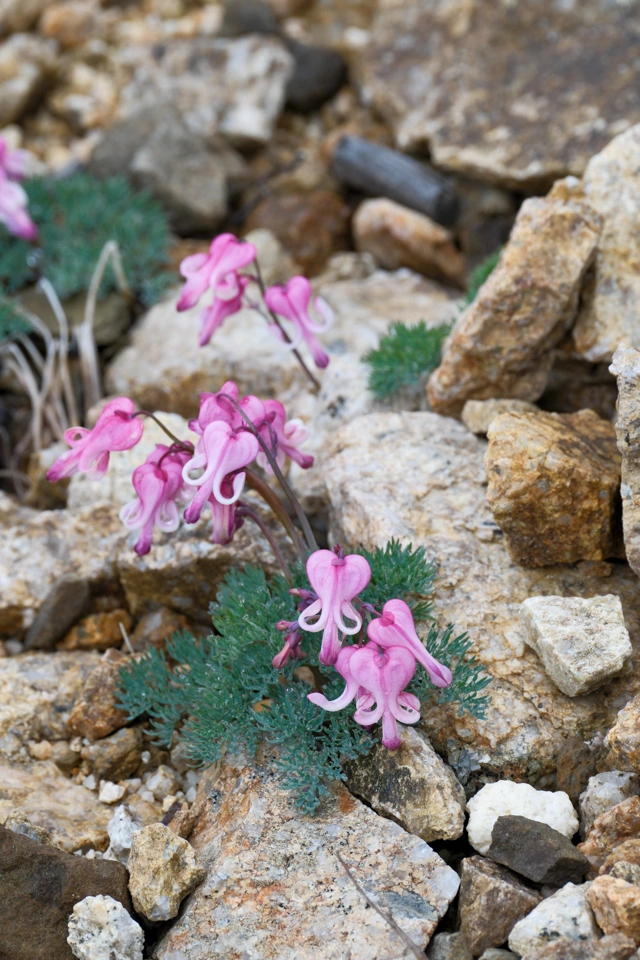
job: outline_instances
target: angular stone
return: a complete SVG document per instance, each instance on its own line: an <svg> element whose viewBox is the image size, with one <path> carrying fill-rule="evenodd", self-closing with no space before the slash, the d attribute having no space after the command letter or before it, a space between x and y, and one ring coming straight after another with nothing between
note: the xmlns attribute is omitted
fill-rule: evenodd
<svg viewBox="0 0 640 960"><path fill-rule="evenodd" d="M35 105L43 93L47 84L55 75L57 44L53 41L25 33L16 33L1 43L0 50L0 129L22 118L25 112Z"/></svg>
<svg viewBox="0 0 640 960"><path fill-rule="evenodd" d="M590 886L587 896L598 924L605 934L621 933L631 938L636 944L640 944L640 888L623 880L610 876L602 876L596 878Z"/></svg>
<svg viewBox="0 0 640 960"><path fill-rule="evenodd" d="M635 573L640 577L640 468L637 463L640 452L640 430L638 426L640 414L640 350L621 344L616 350L610 370L617 378L618 392L616 430L618 448L622 457L621 474L621 488L624 544L628 561Z"/></svg>
<svg viewBox="0 0 640 960"><path fill-rule="evenodd" d="M618 770L597 774L589 778L586 788L579 797L580 811L581 835L583 839L590 831L597 817L608 810L632 796L640 794L640 781L638 775Z"/></svg>
<svg viewBox="0 0 640 960"><path fill-rule="evenodd" d="M67 728L71 734L86 737L93 741L107 736L127 723L126 714L115 705L118 699L118 685L121 667L127 662L126 656L118 651L111 649L106 652L99 663L86 680L80 697L75 704L67 722Z"/></svg>
<svg viewBox="0 0 640 960"><path fill-rule="evenodd" d="M616 868L619 864L621 869L631 869L634 874L636 870L640 870L640 837L633 837L635 838L625 840L615 845L600 867L599 871L600 875L611 874L615 876L620 876L620 871L616 871ZM636 882L623 875L621 879L626 879L630 882Z"/></svg>
<svg viewBox="0 0 640 960"><path fill-rule="evenodd" d="M99 895L86 897L74 906L68 925L68 942L77 960L143 960L144 934L142 929L119 902L109 896Z"/></svg>
<svg viewBox="0 0 640 960"><path fill-rule="evenodd" d="M276 38L253 35L234 39L202 37L189 39L175 39L149 50L138 64L134 81L123 93L124 114L165 104L180 114L186 127L207 140L220 133L236 145L253 147L268 144L284 103L286 85L293 68L293 58ZM217 97L210 96L211 90L217 90Z"/></svg>
<svg viewBox="0 0 640 960"><path fill-rule="evenodd" d="M126 609L119 608L114 610L92 614L86 617L75 626L69 632L57 646L57 650L93 650L99 652L103 652L112 647L120 647L123 642L123 637L120 627L122 626L127 633L132 627L132 617Z"/></svg>
<svg viewBox="0 0 640 960"><path fill-rule="evenodd" d="M53 584L28 631L25 638L25 649L39 649L50 650L82 615L89 603L90 597L89 585L86 580L63 576Z"/></svg>
<svg viewBox="0 0 640 960"><path fill-rule="evenodd" d="M286 44L288 51L294 56L294 69L288 81L286 89L286 102L288 107L296 111L307 112L318 109L339 91L347 79L347 63L340 51L328 47L303 43L287 38Z"/></svg>
<svg viewBox="0 0 640 960"><path fill-rule="evenodd" d="M610 870L603 868L603 874L609 874L610 876L624 880L629 883L640 887L640 863L633 862L625 859L615 861ZM608 866L605 860L605 867Z"/></svg>
<svg viewBox="0 0 640 960"><path fill-rule="evenodd" d="M163 824L152 824L133 834L128 864L129 876L129 887L135 909L150 921L167 920L177 916L181 901L205 878L206 872L198 863L193 849L187 841L177 836Z"/></svg>
<svg viewBox="0 0 640 960"><path fill-rule="evenodd" d="M371 253L380 267L390 270L406 267L424 275L457 286L464 286L465 272L464 259L455 246L450 232L426 216L385 198L367 200L359 206L354 216L352 226L356 250Z"/></svg>
<svg viewBox="0 0 640 960"><path fill-rule="evenodd" d="M578 845L578 849L588 858L595 873L599 870L608 856L617 846L630 839L634 839L640 836L640 797L632 796L599 815L594 822L584 842Z"/></svg>
<svg viewBox="0 0 640 960"><path fill-rule="evenodd" d="M142 731L138 728L125 728L117 731L83 748L81 752L82 759L88 763L97 782L104 780L116 781L125 779L133 775L140 764L142 749Z"/></svg>
<svg viewBox="0 0 640 960"><path fill-rule="evenodd" d="M372 900L390 913L409 937L422 950L458 890L459 878L423 841L404 832L400 826L378 816L341 788L314 817L303 816L288 793L279 788L271 768L245 767L239 758L225 759L218 772L204 773L197 802L201 811L190 839L209 876L187 903L180 917L156 947L157 960L166 960L180 952L213 960L245 951L253 943L262 960L310 960L322 954L323 960L391 958L407 951L384 919L368 906L340 862L339 855ZM304 912L295 907L304 902Z"/></svg>
<svg viewBox="0 0 640 960"><path fill-rule="evenodd" d="M459 901L459 918L461 931L473 956L478 956L486 949L504 944L515 924L529 913L541 901L541 895L529 888L511 872L480 857L467 857L462 862Z"/></svg>
<svg viewBox="0 0 640 960"><path fill-rule="evenodd" d="M368 101L392 125L398 146L410 152L428 151L438 166L525 192L534 191L565 173L582 174L588 160L612 137L640 120L637 55L640 45L636 28L637 5L612 5L604 0L586 0L578 5L545 0L536 4L495 4L474 0L437 0L426 5L419 0L398 4L391 0L381 0L370 39L357 54L356 76ZM618 74L609 69L612 62L628 65ZM594 74L604 78L594 86Z"/></svg>
<svg viewBox="0 0 640 960"><path fill-rule="evenodd" d="M31 28L47 5L47 0L0 0L0 35L4 35L27 30Z"/></svg>
<svg viewBox="0 0 640 960"><path fill-rule="evenodd" d="M331 504L329 542L349 547L383 548L391 538L425 548L427 557L438 562L438 581L434 596L434 613L439 624L455 623L457 629L469 632L474 653L493 680L486 692L491 698L484 720L458 715L457 705L439 706L432 701L421 722L436 750L444 756L469 794L489 780L507 777L554 789L559 750L572 737L584 742L613 724L619 705L640 691L638 668L613 680L606 688L579 699L568 700L548 678L535 654L525 644L519 620L520 603L527 597L546 594L587 597L608 593L620 596L634 649L637 643L637 579L624 563L525 569L511 562L486 502L483 457L487 444L470 434L463 425L431 413L386 413L367 414L326 435L321 478ZM501 812L528 815L524 810Z"/></svg>
<svg viewBox="0 0 640 960"><path fill-rule="evenodd" d="M588 279L582 293L580 310L572 335L576 352L590 362L609 361L620 344L640 348L638 329L640 325L640 279L635 265L640 258L640 240L636 226L640 212L640 172L636 161L640 144L640 124L615 137L600 153L589 160L583 179L584 196L603 218L603 226L597 250L593 273Z"/></svg>
<svg viewBox="0 0 640 960"><path fill-rule="evenodd" d="M590 777L595 776L598 757L598 751L578 737L568 737L559 747L557 754L556 781L556 788L567 793L573 803L576 807L581 795L587 787Z"/></svg>
<svg viewBox="0 0 640 960"><path fill-rule="evenodd" d="M640 694L630 701L619 713L615 723L607 735L606 742L610 748L614 761L624 769L640 775Z"/></svg>
<svg viewBox="0 0 640 960"><path fill-rule="evenodd" d="M178 777L174 770L165 764L161 764L145 782L146 787L154 796L157 801L161 802L168 796L174 794L180 787L180 782Z"/></svg>
<svg viewBox="0 0 640 960"><path fill-rule="evenodd" d="M515 561L525 566L543 566L558 563L572 563L582 559L600 560L616 555L616 528L620 474L620 460L614 440L614 427L586 409L576 414L522 413L506 413L494 420L488 432L489 446L486 457L488 481L487 499L497 524L504 533L508 550Z"/></svg>
<svg viewBox="0 0 640 960"><path fill-rule="evenodd" d="M454 933L439 933L435 935L429 944L427 951L427 956L428 960L472 960L472 955L461 931Z"/></svg>
<svg viewBox="0 0 640 960"><path fill-rule="evenodd" d="M570 188L560 183L548 197L527 199L520 209L508 243L503 251L498 264L478 293L473 303L462 313L444 347L441 365L429 379L428 396L432 409L441 414L459 416L468 399L511 398L534 401L544 392L552 362L552 351L569 330L575 318L583 276L594 260L601 219L579 196L573 197Z"/></svg>
<svg viewBox="0 0 640 960"><path fill-rule="evenodd" d="M611 936L605 936L598 940L576 941L571 941L563 937L538 949L531 956L531 960L628 960L631 956L636 957L635 944L633 940L621 934L615 934Z"/></svg>
<svg viewBox="0 0 640 960"><path fill-rule="evenodd" d="M509 938L509 947L520 956L533 959L536 955L536 951L561 938L582 944L599 939L600 933L587 898L588 884L578 885L568 883L552 895L545 899L526 917L515 925Z"/></svg>
<svg viewBox="0 0 640 960"><path fill-rule="evenodd" d="M491 860L508 867L516 873L538 884L560 887L569 881L579 884L590 866L586 859L563 834L543 823L520 816L499 816L492 829L491 844L486 856Z"/></svg>
<svg viewBox="0 0 640 960"><path fill-rule="evenodd" d="M58 741L68 738L66 726L69 715L88 677L98 664L98 657L93 653L77 652L52 655L31 653L0 660L0 756L18 759L26 756L25 748L29 742Z"/></svg>
<svg viewBox="0 0 640 960"><path fill-rule="evenodd" d="M127 804L117 806L107 825L109 840L109 849L119 862L127 866L129 858L133 836L143 828L143 822L138 813Z"/></svg>
<svg viewBox="0 0 640 960"><path fill-rule="evenodd" d="M557 597L536 597L525 600L521 609L521 620L527 635L527 641L540 657L548 674L562 692L571 697L583 695L596 689L618 674L632 655L632 649L625 623L620 599L612 594L589 599Z"/></svg>
<svg viewBox="0 0 640 960"><path fill-rule="evenodd" d="M5 829L27 837L40 843L62 849L55 844L48 831L41 827L34 825L25 814L18 810L14 810L6 819L3 825Z"/></svg>
<svg viewBox="0 0 640 960"><path fill-rule="evenodd" d="M485 437L493 420L504 413L511 412L521 413L528 412L533 413L537 412L537 407L528 401L513 399L490 399L486 400L468 400L464 405L461 415L461 420L470 432Z"/></svg>
<svg viewBox="0 0 640 960"><path fill-rule="evenodd" d="M347 767L349 789L380 814L394 820L410 833L426 841L458 839L464 831L466 800L464 790L457 780L454 773L436 754L424 733L412 727L403 727L400 734L401 747L390 752L379 744L365 757L350 763Z"/></svg>
<svg viewBox="0 0 640 960"><path fill-rule="evenodd" d="M0 925L4 955L12 960L72 960L73 955L67 943L67 922L74 905L88 895L106 895L113 898L125 909L131 910L131 901L127 888L127 873L122 865L115 862L74 856L0 827Z"/></svg>
<svg viewBox="0 0 640 960"><path fill-rule="evenodd" d="M567 795L558 791L554 793L535 789L529 784L503 780L487 784L468 801L469 821L467 827L469 843L482 854L488 854L492 844L492 832L499 817L513 817L524 818L544 824L567 838L571 838L578 829L578 822L572 805Z"/></svg>

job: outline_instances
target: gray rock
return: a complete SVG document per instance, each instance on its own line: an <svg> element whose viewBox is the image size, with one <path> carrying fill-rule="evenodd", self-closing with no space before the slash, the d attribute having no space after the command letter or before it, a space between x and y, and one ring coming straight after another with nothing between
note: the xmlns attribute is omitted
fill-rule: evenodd
<svg viewBox="0 0 640 960"><path fill-rule="evenodd" d="M427 842L456 839L462 835L464 829L466 801L464 791L452 771L436 754L424 733L412 727L403 727L400 734L401 744L399 750L387 751L380 743L365 757L351 763L346 767L348 788L379 813L396 821L410 833L420 837Z"/></svg>
<svg viewBox="0 0 640 960"><path fill-rule="evenodd" d="M225 0L223 19L218 35L224 37L237 37L249 34L265 34L280 35L281 31L279 22L270 6L261 0Z"/></svg>
<svg viewBox="0 0 640 960"><path fill-rule="evenodd" d="M105 131L93 151L87 163L87 170L98 178L104 179L115 176L129 176L131 164L136 153L146 144L156 127L163 123L169 115L176 115L165 105L157 105L131 111L126 117L116 122Z"/></svg>
<svg viewBox="0 0 640 960"><path fill-rule="evenodd" d="M622 344L616 349L610 371L617 377L618 391L618 414L616 424L617 445L622 457L621 476L621 484L623 531L626 554L629 564L636 574L640 577L640 430L639 426L640 402L640 350L633 347Z"/></svg>
<svg viewBox="0 0 640 960"><path fill-rule="evenodd" d="M561 938L584 945L600 938L600 932L586 896L588 884L577 886L572 883L568 883L553 895L544 900L526 917L518 922L513 929L509 938L509 947L516 953L527 960L533 960L536 956L536 951Z"/></svg>
<svg viewBox="0 0 640 960"><path fill-rule="evenodd" d="M141 928L120 903L109 896L99 895L86 897L74 906L68 925L69 932L67 940L77 960L143 960L144 934Z"/></svg>
<svg viewBox="0 0 640 960"><path fill-rule="evenodd" d="M26 635L24 647L28 650L51 650L57 643L86 611L90 598L89 583L85 580L68 576L64 576L55 582L45 598Z"/></svg>
<svg viewBox="0 0 640 960"><path fill-rule="evenodd" d="M563 937L537 949L534 953L526 957L526 960L627 960L627 958L636 958L635 941L621 933L607 935L597 940L572 941Z"/></svg>
<svg viewBox="0 0 640 960"><path fill-rule="evenodd" d="M570 881L579 884L588 870L589 862L564 835L543 823L520 816L499 816L495 823L492 832L491 845L486 855L489 859L506 867L538 884L559 887Z"/></svg>
<svg viewBox="0 0 640 960"><path fill-rule="evenodd" d="M614 863L609 872L610 875L616 878L624 880L628 883L640 886L640 864L625 860L619 860Z"/></svg>
<svg viewBox="0 0 640 960"><path fill-rule="evenodd" d="M548 674L562 692L571 697L583 695L606 683L621 671L631 656L632 650L619 596L605 595L589 599L546 596L527 599L522 605L521 617L527 640L540 657Z"/></svg>
<svg viewBox="0 0 640 960"><path fill-rule="evenodd" d="M497 948L488 948L481 956L478 960L516 960L516 955L509 950Z"/></svg>
<svg viewBox="0 0 640 960"><path fill-rule="evenodd" d="M453 933L438 933L432 939L427 949L427 956L428 960L472 960L472 955L461 931Z"/></svg>
<svg viewBox="0 0 640 960"><path fill-rule="evenodd" d="M129 858L133 836L140 831L143 825L139 814L126 804L121 804L116 808L112 817L107 826L110 844L110 850L119 862L127 866Z"/></svg>
<svg viewBox="0 0 640 960"><path fill-rule="evenodd" d="M606 811L632 796L640 794L640 778L634 773L619 771L612 771L597 774L590 777L586 788L581 794L579 799L580 815L580 833L582 838L586 837L597 817Z"/></svg>
<svg viewBox="0 0 640 960"><path fill-rule="evenodd" d="M458 212L458 203L454 186L439 173L429 166L388 147L353 136L342 137L332 155L331 172L336 178L347 185L370 195L385 197L425 214L445 226L450 226L455 222Z"/></svg>
<svg viewBox="0 0 640 960"><path fill-rule="evenodd" d="M127 888L127 872L121 864L110 861L75 856L0 827L0 928L2 932L2 951L7 960L71 960L71 952L67 942L67 928L68 918L76 903L88 896L107 895L117 901L127 910L131 910L131 902Z"/></svg>
<svg viewBox="0 0 640 960"><path fill-rule="evenodd" d="M347 80L347 64L341 52L326 47L301 43L289 40L287 48L294 58L294 69L286 88L286 103L289 108L301 112L308 112L317 109L337 93Z"/></svg>
<svg viewBox="0 0 640 960"><path fill-rule="evenodd" d="M338 858L338 854L372 900L388 911L416 945L423 949L458 890L459 878L423 841L406 833L399 825L382 818L350 795L342 785L314 817L303 816L290 794L280 788L272 768L246 765L240 757L226 758L216 770L206 771L200 784L198 804L200 813L190 837L199 859L207 869L207 878L186 903L180 916L156 947L157 960L175 958L178 953L214 960L256 950L261 960L333 960L396 957L407 951L384 919L367 905ZM242 910L238 906L238 892L242 894Z"/></svg>
<svg viewBox="0 0 640 960"><path fill-rule="evenodd" d="M462 861L460 894L458 911L461 931L473 956L479 956L485 949L502 945L507 939L515 924L528 914L541 900L540 894L528 887L510 871L480 857L469 857Z"/></svg>

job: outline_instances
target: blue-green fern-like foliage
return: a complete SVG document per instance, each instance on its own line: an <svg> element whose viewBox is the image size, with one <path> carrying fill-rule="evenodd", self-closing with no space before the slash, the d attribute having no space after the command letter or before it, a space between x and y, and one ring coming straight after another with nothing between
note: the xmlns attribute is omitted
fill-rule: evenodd
<svg viewBox="0 0 640 960"><path fill-rule="evenodd" d="M35 246L13 236L0 226L0 292L5 298L34 283L42 275L46 276L62 300L87 290L102 249L111 239L118 243L126 276L135 296L144 307L153 304L175 278L167 269L171 236L166 215L149 193L135 191L123 177L100 181L87 174L78 173L66 178L33 178L23 184L29 198L29 213L39 228L39 237ZM115 277L108 267L101 289L101 296L116 287ZM0 337L10 335L11 329L0 313Z"/></svg>
<svg viewBox="0 0 640 960"><path fill-rule="evenodd" d="M377 741L375 731L366 731L352 720L353 709L330 714L308 701L310 675L330 700L340 695L345 683L337 672L318 663L319 634L303 634L304 661L291 661L279 672L270 663L283 644L283 636L274 625L280 620L296 620L295 600L289 593L290 584L281 576L268 581L263 571L251 566L242 571L229 572L212 607L214 634L207 639L196 639L188 632L173 635L164 653L153 648L121 670L120 691L121 705L131 720L147 714L154 737L162 744L170 744L176 729L194 765L218 761L224 750L242 749L253 756L260 743L277 747L284 787L293 789L304 812L313 813L327 793L330 781L345 779L342 764L368 752ZM385 550L361 551L372 567L372 580L362 599L377 606L394 596L405 600L419 619L430 617L435 565L426 560L423 548L414 549L392 542ZM455 636L452 626L441 632L432 624L427 641L428 649L454 671L453 691L433 688L425 675L414 683L425 708L430 699L439 702L454 700L475 716L482 717L490 698L481 692L489 682L478 663L468 656L469 642L466 636ZM302 566L295 570L295 585L309 588Z"/></svg>

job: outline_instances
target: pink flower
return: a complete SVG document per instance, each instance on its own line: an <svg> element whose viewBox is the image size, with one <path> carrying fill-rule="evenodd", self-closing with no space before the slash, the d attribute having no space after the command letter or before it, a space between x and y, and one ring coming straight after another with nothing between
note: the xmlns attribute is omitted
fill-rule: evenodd
<svg viewBox="0 0 640 960"><path fill-rule="evenodd" d="M235 533L243 524L244 520L237 516L237 507L235 503L219 503L212 494L207 501L211 507L213 520L211 541L216 544L225 545L231 541ZM226 477L221 486L222 491L225 496L230 496L233 492L231 483Z"/></svg>
<svg viewBox="0 0 640 960"><path fill-rule="evenodd" d="M277 629L285 632L285 642L283 648L272 658L272 666L276 669L280 669L287 663L290 658L301 660L305 658L305 654L300 646L302 635L297 622L279 621L276 625Z"/></svg>
<svg viewBox="0 0 640 960"><path fill-rule="evenodd" d="M420 704L415 696L403 690L415 674L416 662L410 651L403 647L390 647L382 651L375 643L371 642L361 647L356 646L343 648L339 653L335 666L346 682L344 693L334 701L330 701L321 693L308 694L309 700L328 711L340 710L356 699L355 721L365 727L370 727L382 718L382 744L389 749L397 749L400 745L396 721L408 724L416 723L420 717Z"/></svg>
<svg viewBox="0 0 640 960"><path fill-rule="evenodd" d="M364 557L357 555L340 556L329 550L318 550L309 557L306 567L308 578L318 598L300 614L298 621L301 628L311 632L324 631L319 658L321 663L328 665L336 663L340 648L339 630L348 635L356 634L362 627L362 619L351 602L369 583L371 572L369 565ZM309 619L320 613L318 620L312 624ZM345 616L353 622L353 626L347 625L344 621Z"/></svg>
<svg viewBox="0 0 640 960"><path fill-rule="evenodd" d="M137 497L122 508L119 516L127 528L141 531L134 548L140 557L150 551L154 525L164 532L172 532L179 528L180 518L176 501L183 489L182 468L191 455L185 451L173 450L166 445L158 444L154 452L148 456L146 461L133 472L132 481Z"/></svg>
<svg viewBox="0 0 640 960"><path fill-rule="evenodd" d="M17 183L10 181L0 170L0 220L13 235L30 242L35 240L38 235L38 229L27 213L28 198L23 188Z"/></svg>
<svg viewBox="0 0 640 960"><path fill-rule="evenodd" d="M85 472L90 479L101 479L108 469L110 452L132 449L142 437L144 427L140 418L133 416L135 409L133 402L129 398L121 397L106 403L93 430L75 426L64 433L65 441L73 448L58 458L47 472L47 479L55 481L72 476L79 472Z"/></svg>
<svg viewBox="0 0 640 960"><path fill-rule="evenodd" d="M185 258L180 265L180 272L187 281L177 304L177 310L182 311L194 306L208 289L212 289L217 300L232 301L240 295L242 286L237 271L246 266L254 260L257 252L255 246L249 243L239 241L231 234L220 234L212 241L208 254L198 253Z"/></svg>
<svg viewBox="0 0 640 960"><path fill-rule="evenodd" d="M311 296L311 283L303 276L295 276L284 286L274 286L266 290L264 299L269 309L293 323L295 330L295 334L289 349L297 348L303 340L307 343L316 365L320 368L327 367L330 358L323 350L315 335L326 331L332 323L333 312L327 303L319 297L314 300L314 305L317 312L323 319L323 323L319 324L313 322L309 314L309 307ZM273 332L280 337L280 332L276 326Z"/></svg>
<svg viewBox="0 0 640 960"><path fill-rule="evenodd" d="M254 435L245 430L235 431L229 423L221 420L215 420L207 425L199 441L194 455L183 467L183 478L185 483L199 488L194 498L185 511L184 517L187 523L193 523L198 520L205 504L212 495L221 505L229 505L236 502L241 495L245 479L244 469L255 459L259 449L259 442ZM223 481L228 477L231 485L228 492L223 491ZM204 473L199 477L194 479L190 473L204 468Z"/></svg>
<svg viewBox="0 0 640 960"><path fill-rule="evenodd" d="M276 448L274 452L277 464L282 470L287 456L298 464L304 469L310 468L314 462L314 458L298 449L298 445L302 444L308 437L308 432L302 421L296 418L287 421L285 407L277 400L264 400L265 419L268 421L261 430L263 438L267 444L271 445L274 439ZM265 454L262 450L258 456L258 462L268 473L272 471Z"/></svg>
<svg viewBox="0 0 640 960"><path fill-rule="evenodd" d="M238 275L237 279L239 290L238 295L228 300L221 299L216 297L211 306L207 307L201 315L202 325L199 340L199 346L207 345L215 331L221 327L225 319L239 311L242 307L242 297L249 278Z"/></svg>
<svg viewBox="0 0 640 960"><path fill-rule="evenodd" d="M255 396L249 395L240 401L238 388L233 381L227 381L222 387L218 393L204 393L200 395L201 403L198 418L189 422L190 429L201 436L207 426L215 421L222 421L237 429L246 425L241 413L227 397L236 403L257 429L261 428L266 417L265 404Z"/></svg>
<svg viewBox="0 0 640 960"><path fill-rule="evenodd" d="M24 179L27 173L27 167L28 155L27 151L16 149L11 149L5 139L0 136L0 172L5 174L9 179L18 181Z"/></svg>
<svg viewBox="0 0 640 960"><path fill-rule="evenodd" d="M367 632L370 640L385 648L401 646L409 650L417 661L424 667L432 683L438 687L448 687L452 681L452 672L429 654L417 635L411 611L406 603L398 599L392 599L384 605L381 617L373 620L368 625Z"/></svg>

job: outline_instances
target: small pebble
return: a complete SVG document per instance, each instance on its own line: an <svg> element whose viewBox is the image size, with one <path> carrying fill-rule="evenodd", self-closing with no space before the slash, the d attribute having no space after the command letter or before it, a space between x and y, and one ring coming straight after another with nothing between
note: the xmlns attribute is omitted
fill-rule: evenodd
<svg viewBox="0 0 640 960"><path fill-rule="evenodd" d="M125 793L125 787L110 781L103 781L100 786L99 795L99 800L104 803L111 804L121 800Z"/></svg>

